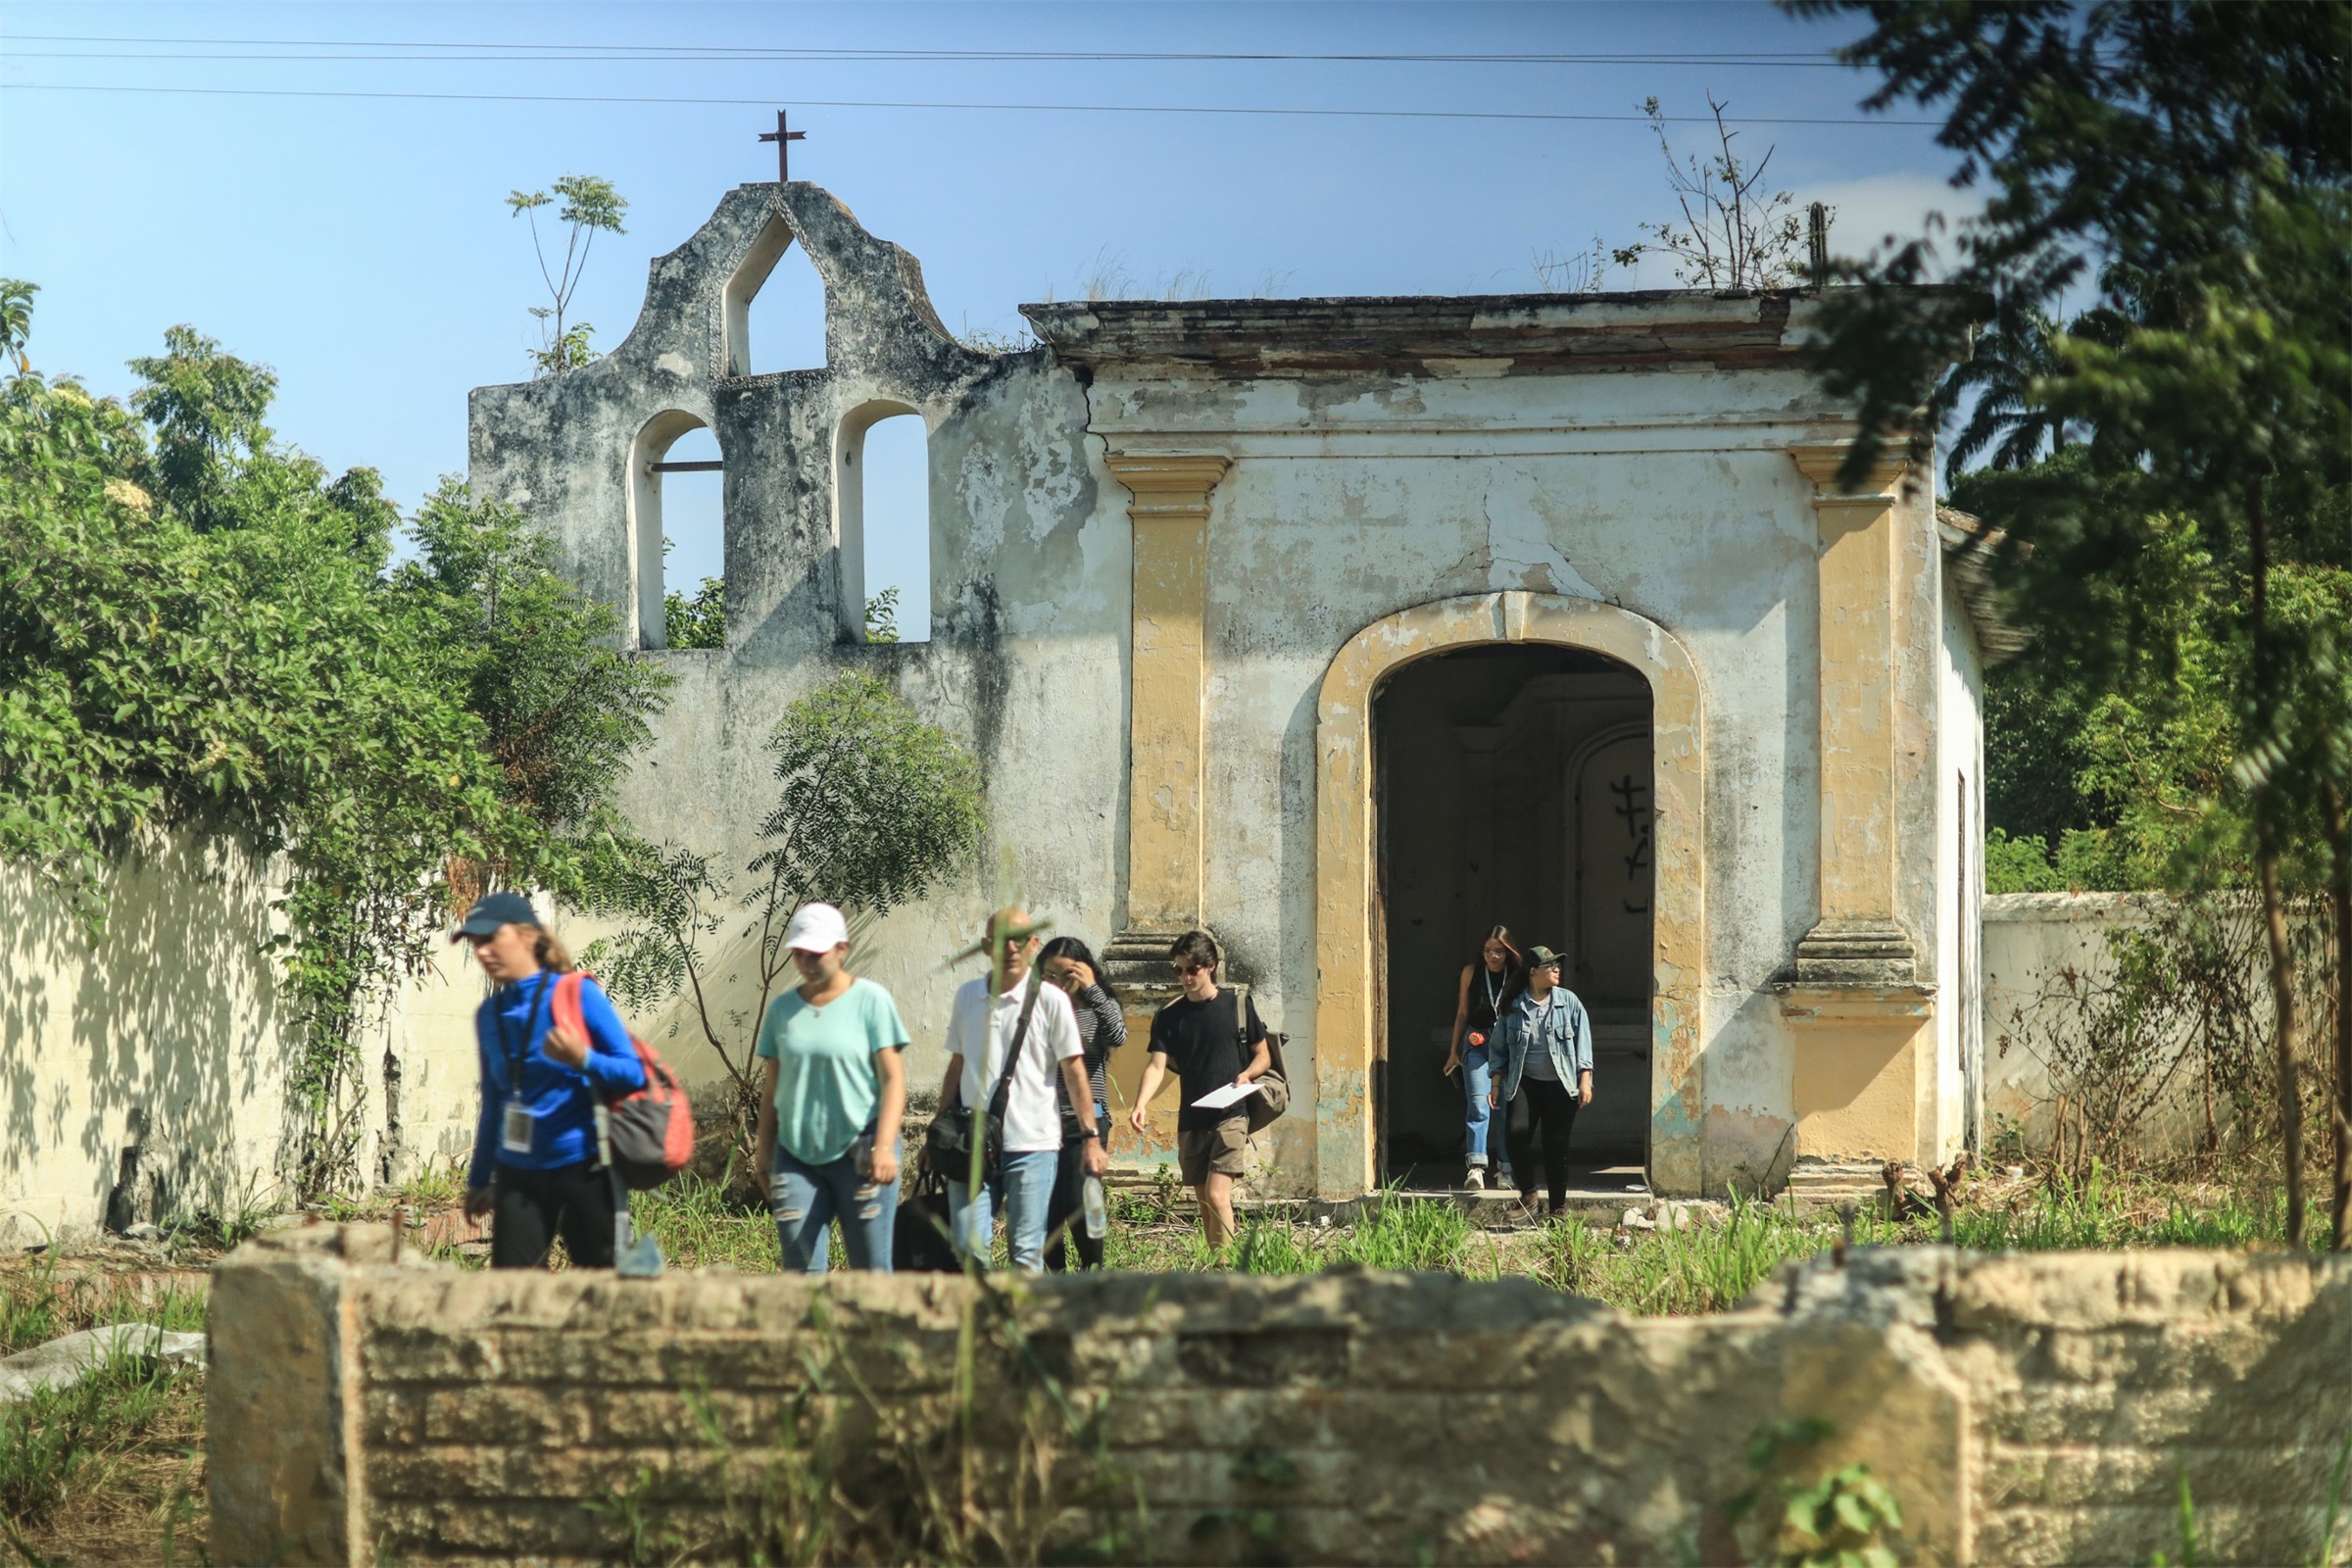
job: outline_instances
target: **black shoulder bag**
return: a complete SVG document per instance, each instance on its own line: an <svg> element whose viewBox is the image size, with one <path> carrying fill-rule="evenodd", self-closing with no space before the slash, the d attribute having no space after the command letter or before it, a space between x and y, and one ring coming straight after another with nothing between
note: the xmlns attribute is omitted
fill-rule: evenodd
<svg viewBox="0 0 2352 1568"><path fill-rule="evenodd" d="M1036 967L1031 967L1014 1035L991 1094L984 1122L982 1152L984 1177L993 1178L999 1173L1003 1149L1004 1122L1009 1096L1009 1080L1019 1060L1040 989L1041 977ZM972 1111L959 1103L942 1106L927 1129L926 1144L931 1155L931 1164L951 1181L969 1170L972 1143ZM988 999L992 1015L995 998Z"/></svg>

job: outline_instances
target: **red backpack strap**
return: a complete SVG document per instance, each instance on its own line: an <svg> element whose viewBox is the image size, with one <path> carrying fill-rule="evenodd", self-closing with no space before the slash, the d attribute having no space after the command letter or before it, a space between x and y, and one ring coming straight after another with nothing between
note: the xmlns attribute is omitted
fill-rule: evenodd
<svg viewBox="0 0 2352 1568"><path fill-rule="evenodd" d="M567 1026L585 1038L587 1033L580 998L584 972L574 970L560 976L551 1003L553 1022Z"/></svg>

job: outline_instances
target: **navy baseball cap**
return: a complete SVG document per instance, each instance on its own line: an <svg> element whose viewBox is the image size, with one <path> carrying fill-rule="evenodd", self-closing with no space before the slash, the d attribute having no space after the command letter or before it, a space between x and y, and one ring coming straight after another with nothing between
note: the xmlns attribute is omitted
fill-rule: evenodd
<svg viewBox="0 0 2352 1568"><path fill-rule="evenodd" d="M485 938L493 935L504 925L512 923L540 924L539 919L528 899L521 894L511 892L494 892L483 897L472 906L451 937L452 942L471 938Z"/></svg>

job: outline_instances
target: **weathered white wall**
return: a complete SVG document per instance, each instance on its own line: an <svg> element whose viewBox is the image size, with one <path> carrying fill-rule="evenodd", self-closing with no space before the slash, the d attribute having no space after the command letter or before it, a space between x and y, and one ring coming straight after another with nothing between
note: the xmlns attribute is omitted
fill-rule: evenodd
<svg viewBox="0 0 2352 1568"><path fill-rule="evenodd" d="M297 1123L285 1090L295 1055L271 961L263 954L276 890L266 864L233 839L153 838L130 853L108 876L106 928L93 942L61 899L23 866L0 863L0 1084L5 1090L5 1139L0 1141L0 1244L19 1245L102 1224L126 1146L140 1150L127 1196L132 1220L282 1206L291 1197L284 1175ZM364 1039L365 1083L358 1155L362 1180L400 1179L469 1145L477 1098L470 1016L481 991L464 959L455 957L397 996ZM398 1070L401 1137L387 1145L384 1070L387 1048Z"/></svg>
<svg viewBox="0 0 2352 1568"><path fill-rule="evenodd" d="M1978 640L1947 574L1940 616L1941 657L1936 728L1937 818L1936 841L1935 943L1944 1004L1937 1008L1937 1102L1934 1125L1939 1161L1977 1144L1983 1133L1984 955L1981 920L1973 915L1983 898L1984 787L1983 662Z"/></svg>
<svg viewBox="0 0 2352 1568"><path fill-rule="evenodd" d="M2020 1012L2029 1010L2070 971L2095 978L2113 972L2106 946L2109 934L2145 921L2156 895L2111 893L1996 894L1982 901L1984 976L1982 1012L1986 1069L1985 1136L1988 1147L2002 1128L2014 1124L2030 1149L2047 1148L2054 1128L2050 1067L2031 1043L2033 1031L2021 1027Z"/></svg>

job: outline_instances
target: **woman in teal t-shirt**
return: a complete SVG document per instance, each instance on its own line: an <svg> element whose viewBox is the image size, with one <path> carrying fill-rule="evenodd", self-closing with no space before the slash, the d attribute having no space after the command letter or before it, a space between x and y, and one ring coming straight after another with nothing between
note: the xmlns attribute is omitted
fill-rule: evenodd
<svg viewBox="0 0 2352 1568"><path fill-rule="evenodd" d="M828 1268L828 1225L839 1217L850 1268L890 1272L906 1082L901 1052L909 1041L893 1000L882 987L848 973L849 936L843 914L830 905L809 904L794 914L785 938L804 984L770 1003L762 1019L756 1054L766 1060L758 1134L760 1167L770 1173L769 1194L785 1268L819 1275Z"/></svg>

